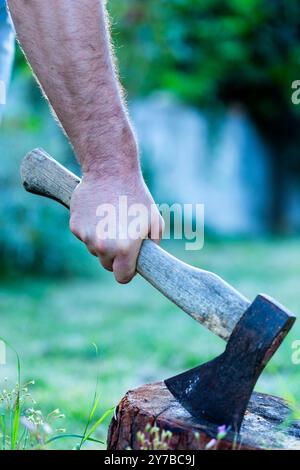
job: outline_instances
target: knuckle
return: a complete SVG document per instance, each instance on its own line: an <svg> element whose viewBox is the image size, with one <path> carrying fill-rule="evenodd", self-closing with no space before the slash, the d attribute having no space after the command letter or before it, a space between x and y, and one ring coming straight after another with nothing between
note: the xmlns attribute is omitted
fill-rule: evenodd
<svg viewBox="0 0 300 470"><path fill-rule="evenodd" d="M118 256L122 257L126 257L130 254L131 248L131 246L129 242L127 241L123 243L119 243L117 247L117 252Z"/></svg>
<svg viewBox="0 0 300 470"><path fill-rule="evenodd" d="M93 246L91 242L90 243L90 238L88 234L86 232L82 231L80 233L80 238L84 244L85 243L87 245Z"/></svg>
<svg viewBox="0 0 300 470"><path fill-rule="evenodd" d="M93 256L97 257L97 254L95 250L92 246L88 245L86 245L88 250Z"/></svg>
<svg viewBox="0 0 300 470"><path fill-rule="evenodd" d="M69 225L70 231L75 235L79 234L78 233L78 230L76 222L74 218L70 218Z"/></svg>
<svg viewBox="0 0 300 470"><path fill-rule="evenodd" d="M99 261L103 268L108 271L111 272L113 272L112 265L113 264L109 262L100 258L99 257Z"/></svg>
<svg viewBox="0 0 300 470"><path fill-rule="evenodd" d="M118 255L124 258L128 257L128 256L130 252L129 248L125 247L121 247L118 251Z"/></svg>
<svg viewBox="0 0 300 470"><path fill-rule="evenodd" d="M97 253L101 256L105 256L109 250L109 247L107 242L103 240L97 240L95 244L95 246Z"/></svg>
<svg viewBox="0 0 300 470"><path fill-rule="evenodd" d="M72 234L85 243L86 235L82 229L80 227L76 221L76 220L71 218L69 223L69 227Z"/></svg>

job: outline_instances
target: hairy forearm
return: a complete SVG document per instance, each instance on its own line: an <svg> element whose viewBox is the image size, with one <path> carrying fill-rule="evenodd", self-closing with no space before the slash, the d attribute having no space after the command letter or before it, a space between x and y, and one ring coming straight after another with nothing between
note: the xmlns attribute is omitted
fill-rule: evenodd
<svg viewBox="0 0 300 470"><path fill-rule="evenodd" d="M117 172L119 168L138 169L138 160L135 139L127 116L113 62L109 39L104 0L7 0L16 29L18 38L30 64L49 101L71 142L85 172Z"/></svg>

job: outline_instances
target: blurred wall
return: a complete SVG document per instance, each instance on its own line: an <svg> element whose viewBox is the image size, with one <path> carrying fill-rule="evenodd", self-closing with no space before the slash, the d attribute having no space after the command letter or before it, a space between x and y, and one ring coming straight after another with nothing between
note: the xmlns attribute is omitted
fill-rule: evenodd
<svg viewBox="0 0 300 470"><path fill-rule="evenodd" d="M265 233L270 230L270 160L265 147L245 111L241 109L230 109L212 123L208 115L193 107L182 104L166 93L157 93L145 99L132 104L131 111L141 145L145 173L149 175L150 184L157 201L171 203L192 204L205 203L206 227L208 231L219 235L246 236Z"/></svg>

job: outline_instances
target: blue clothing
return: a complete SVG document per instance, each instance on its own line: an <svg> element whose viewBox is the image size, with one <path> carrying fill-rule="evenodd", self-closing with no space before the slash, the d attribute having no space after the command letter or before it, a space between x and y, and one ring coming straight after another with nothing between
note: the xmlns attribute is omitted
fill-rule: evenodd
<svg viewBox="0 0 300 470"><path fill-rule="evenodd" d="M15 45L14 31L11 20L6 8L6 4L5 0L0 0L0 81L4 82L6 90L10 79L13 61L14 57ZM0 115L2 114L4 106L0 105Z"/></svg>

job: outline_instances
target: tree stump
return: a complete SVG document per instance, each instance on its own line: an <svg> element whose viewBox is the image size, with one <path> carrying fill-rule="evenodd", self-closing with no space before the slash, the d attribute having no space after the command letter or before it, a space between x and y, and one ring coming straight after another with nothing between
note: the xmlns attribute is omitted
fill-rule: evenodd
<svg viewBox="0 0 300 470"><path fill-rule="evenodd" d="M160 435L163 439L162 431L168 431L172 434L168 442L168 448L172 450L202 450L206 448L216 448L222 450L236 449L241 450L278 449L300 450L300 422L293 420L291 409L284 400L276 397L257 393L253 394L243 423L239 437L230 432L222 439L215 443L215 439L218 433L218 427L205 422L198 422L178 403L168 390L163 382L145 385L127 393L118 406L116 413L110 425L108 437L108 450L124 450L128 449L137 450L141 449L141 439L138 435L139 431L148 437L149 433L149 427L155 427L159 428Z"/></svg>

